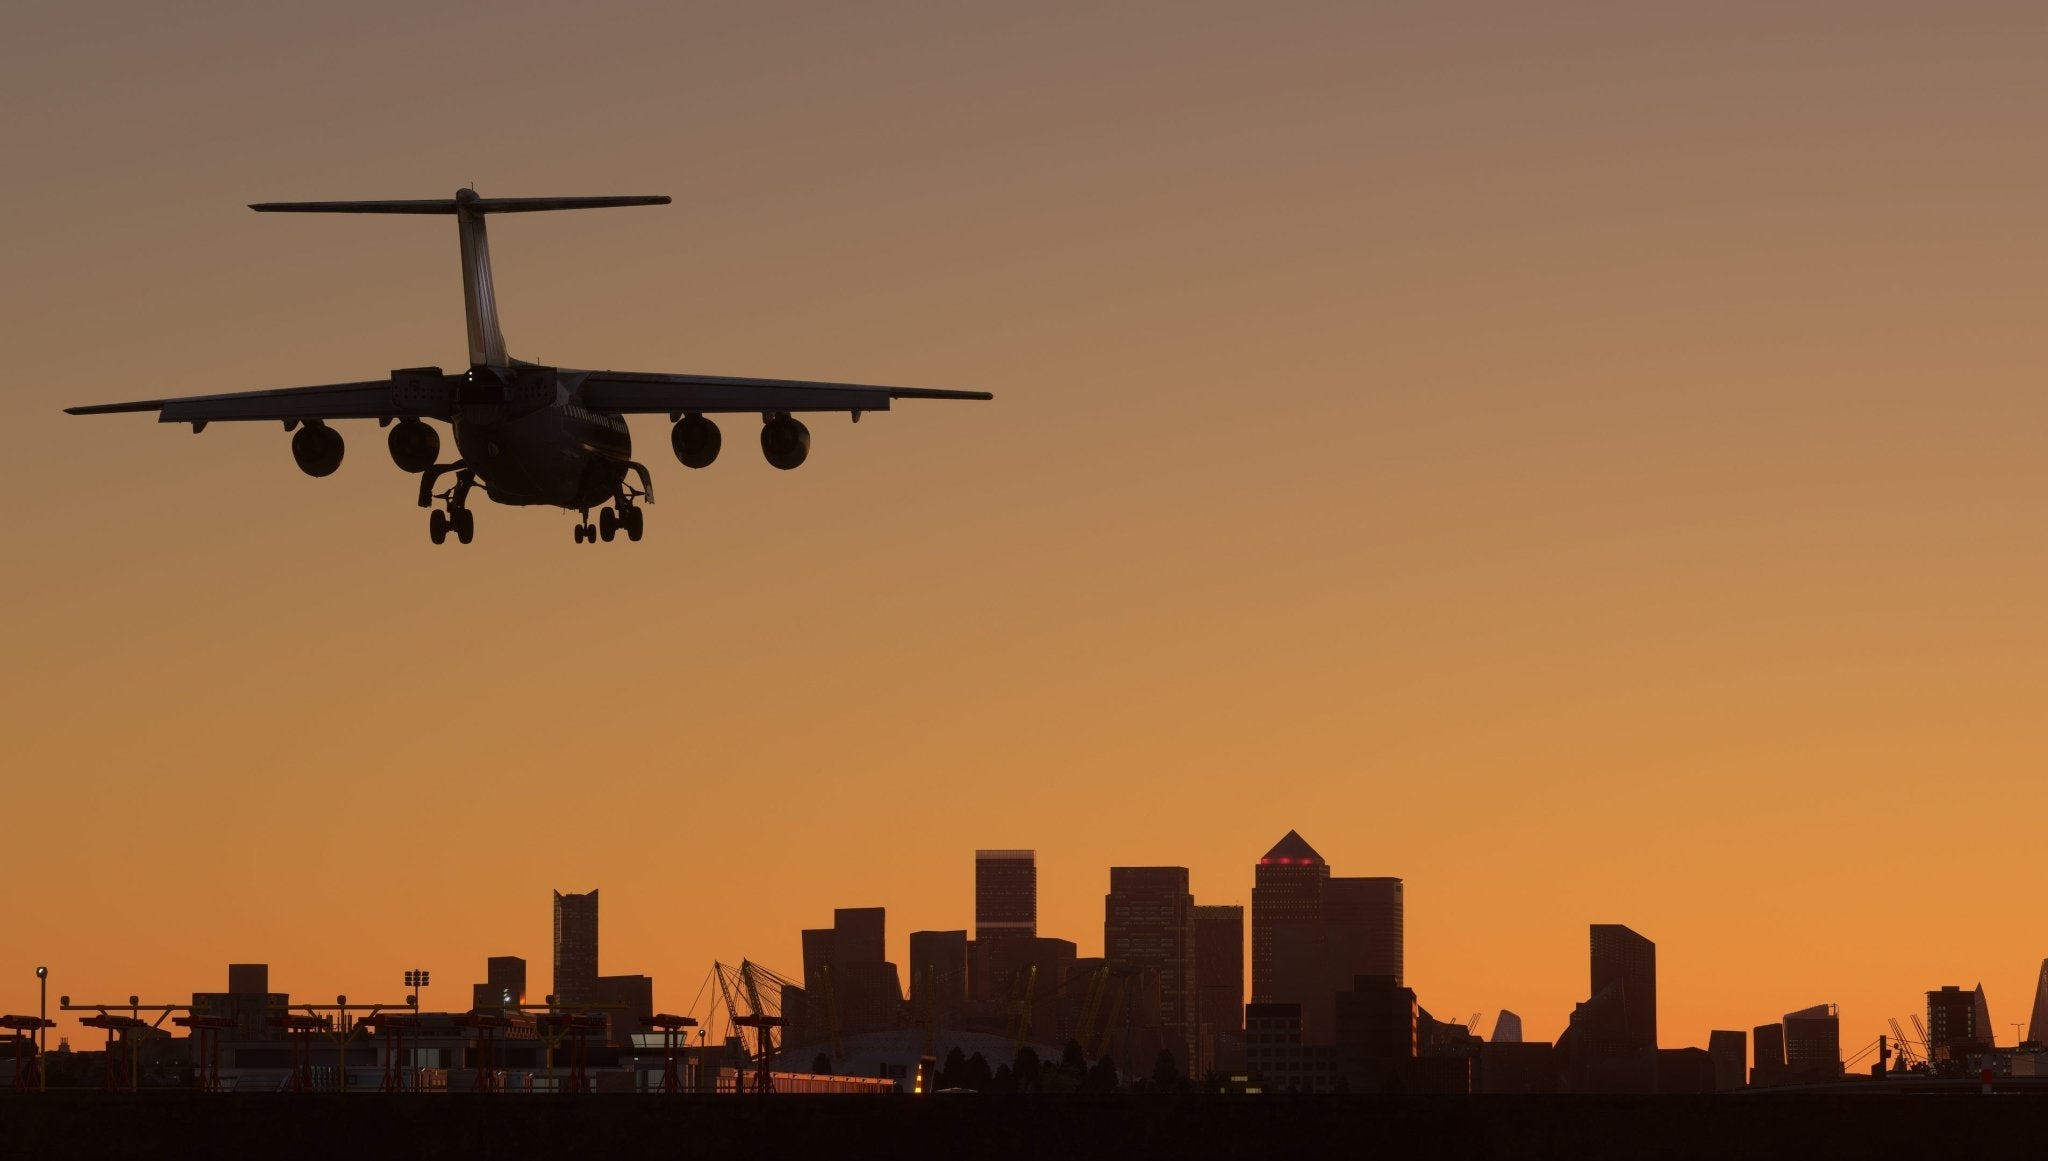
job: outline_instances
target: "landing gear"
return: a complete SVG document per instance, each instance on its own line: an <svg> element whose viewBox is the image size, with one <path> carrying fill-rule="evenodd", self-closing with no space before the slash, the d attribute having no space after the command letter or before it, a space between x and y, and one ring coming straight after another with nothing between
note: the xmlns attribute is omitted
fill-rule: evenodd
<svg viewBox="0 0 2048 1161"><path fill-rule="evenodd" d="M429 529L431 541L437 545L445 543L447 537L452 531L459 543L470 544L474 536L474 514L466 506L466 500L475 483L474 472L466 468L461 460L451 464L431 466L422 475L419 501L421 506L430 508L435 499L445 500L447 508L431 511ZM431 490L433 485L443 474L455 472L456 484L446 491L437 494Z"/></svg>
<svg viewBox="0 0 2048 1161"><path fill-rule="evenodd" d="M581 513L582 521L574 528L574 538L576 543L595 543L598 538L598 529L589 522L588 509L582 509ZM609 516L609 509L603 514Z"/></svg>
<svg viewBox="0 0 2048 1161"><path fill-rule="evenodd" d="M606 508L600 512L599 531L602 540L608 543L613 541L620 527L616 511L611 508Z"/></svg>

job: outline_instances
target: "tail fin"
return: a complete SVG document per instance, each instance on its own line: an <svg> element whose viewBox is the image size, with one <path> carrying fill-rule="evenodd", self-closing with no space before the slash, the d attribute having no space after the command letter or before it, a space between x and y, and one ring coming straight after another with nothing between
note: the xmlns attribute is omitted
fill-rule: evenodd
<svg viewBox="0 0 2048 1161"><path fill-rule="evenodd" d="M260 212L314 212L409 214L452 214L458 218L471 366L507 366L511 363L497 318L484 216L488 214L667 204L672 200L666 196L624 196L545 198L483 198L470 189L462 189L451 199L255 203L249 207Z"/></svg>

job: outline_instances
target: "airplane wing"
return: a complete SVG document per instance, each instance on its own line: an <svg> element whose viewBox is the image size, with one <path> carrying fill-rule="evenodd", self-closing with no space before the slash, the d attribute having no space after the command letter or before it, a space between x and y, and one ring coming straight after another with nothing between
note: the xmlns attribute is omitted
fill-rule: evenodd
<svg viewBox="0 0 2048 1161"><path fill-rule="evenodd" d="M426 417L452 420L466 376L443 374L437 367L399 370L384 380L191 396L72 407L65 411L77 415L157 411L159 422L203 424L216 421L300 421L360 418Z"/></svg>
<svg viewBox="0 0 2048 1161"><path fill-rule="evenodd" d="M897 399L991 400L992 393L845 383L718 376L597 371L584 376L579 391L583 404L593 410L626 413L660 413L884 411Z"/></svg>

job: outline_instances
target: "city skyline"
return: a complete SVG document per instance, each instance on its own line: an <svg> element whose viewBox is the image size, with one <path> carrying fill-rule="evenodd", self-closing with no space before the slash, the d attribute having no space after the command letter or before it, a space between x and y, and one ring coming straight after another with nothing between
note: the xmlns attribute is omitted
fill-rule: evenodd
<svg viewBox="0 0 2048 1161"><path fill-rule="evenodd" d="M1104 936L1096 945L1067 938L1067 933L1039 929L1035 920L1021 921L1018 916L1040 914L1035 849L977 849L972 852L973 874L961 876L972 885L966 916L973 918L976 926L947 929L908 928L897 921L895 937L886 935L888 903L833 907L834 928L798 931L801 953L788 962L789 979L799 984L815 977L818 964L837 956L888 968L896 1002L917 1006L915 993L921 961L916 957L917 940L970 936L980 927L991 898L1000 899L992 928L999 939L1008 933L1000 929L1031 926L1038 943L1072 943L1083 959L1099 958L1109 949L1109 937L1128 905L1119 903L1119 882L1126 892L1155 895L1166 888L1165 900L1173 898L1170 885L1190 883L1186 868L1175 866L1110 866L1102 869L1108 894L1100 896L1094 929ZM597 987L587 1001L620 1004L627 1009L653 1011L676 1007L654 983L657 978L665 979L671 992L687 984L693 966L700 974L710 961L700 965L659 965L649 974L629 976L606 972L606 960L617 961L617 953L605 954L599 935L599 887L575 894L551 889L553 920L549 936L538 954L504 955L508 939L501 937L489 954L476 957L479 968L440 969L444 983L456 987L443 1007L452 1010L487 1004L487 994L498 988L524 991L516 998L535 1003L543 999L537 977L529 976L530 964L568 965L567 983ZM1695 1039L1659 1034L1657 944L1624 924L1596 923L1585 926L1591 932L1591 983L1581 1001L1561 1013L1535 1013L1529 1023L1528 1041L1557 1041L1582 1013L1601 1011L1595 1039L1613 1041L1612 1048L1633 1044L1667 1049L1718 1045L1720 1036L1737 1034L1717 1027L1705 1030ZM1774 1035L1791 1071L1780 1075L1799 1076L1798 1053L1827 1053L1830 1060L1853 1055L1864 1042L1836 1030L1838 1004L1828 1002L1811 1008L1787 1012ZM1994 1022L1986 1031L1986 992L1978 972L1974 989L1962 993L1966 1011L1974 1011L1971 1040L2008 1048L2023 1040L2039 1042L2039 1012L2048 1011L2048 960L2043 960L2036 985L2023 996L2014 996L2011 1005L2034 1013L2033 1025L2016 1022L2007 1025L2008 1036L2001 1040ZM1191 937L1200 911L1235 912L1241 924L1243 998L1246 1003L1260 1003L1252 993L1254 906L1218 902L1190 893L1182 919ZM1347 878L1330 876L1330 864L1293 829L1259 859L1257 869L1268 867L1286 851L1290 862L1313 865L1325 883L1402 883L1400 878ZM1887 1021L1927 1014L1930 1027L1928 1050L1954 1037L1935 1004L1936 992L1922 987L1925 1004L1905 1003L1867 1022L1881 1026L1871 1036L1884 1035ZM861 1010L884 1011L883 1007L862 1008L881 1003L878 982L872 974L855 974L851 990L839 1001L854 1013L848 1024L854 1030L885 1026L887 1019L879 1015L859 1016ZM1431 989L1410 982L1412 994L1423 1008L1435 1002L1440 1020L1463 1010L1461 1000L1433 996ZM1824 1013L1828 1026L1825 1048L1813 1046L1811 1034L1802 1042L1796 1027L1798 1019ZM968 958L970 972L991 970L984 946L971 937L957 949ZM1504 1015L1512 1019L1513 1041L1524 1040L1522 1016L1506 1006L1476 1011L1491 1024ZM717 958L731 960L752 959L771 969L784 969L784 964L729 949ZM1639 991L1645 982L1650 999L1647 1016L1640 1005L1623 1002L1628 994ZM993 860L1023 868L991 879L986 869ZM569 1004L576 999L561 991L565 981L551 970L548 985ZM113 993L95 997L82 993L72 996L76 1002L92 1003L121 998ZM1353 948L1351 954L1364 954L1363 966L1378 966L1371 947ZM1149 951L1121 962L1157 967ZM52 976L62 986L67 975L62 964L54 966ZM274 960L258 955L255 967L268 972ZM463 983L471 974L504 984ZM963 981L941 979L941 995ZM1326 1020L1320 1033L1312 1032L1308 1039L1330 1034ZM958 1010L943 999L937 1011ZM54 1036L68 1035L64 1019ZM1184 1001L1191 1009L1200 1002L1192 996ZM1942 990L1954 994L1957 985L1943 985ZM194 987L193 995L208 994L205 988ZM1195 1052L1192 1033L1182 1030ZM1296 945L1296 955L1308 950L1307 945ZM1188 968L1192 971L1194 956L1190 947ZM1162 1004L1162 1017L1168 1014L1171 1004ZM1162 1024L1172 1033L1172 1021L1163 1019ZM1284 907L1287 918L1300 918ZM32 1006L8 1010L33 1011ZM1297 1015L1295 1027L1305 1027ZM1388 978L1398 987L1399 976ZM1341 992L1349 985L1333 985ZM435 1006L423 1002L423 1011ZM1581 935L1582 964L1585 944ZM373 984L369 991L382 995Z"/></svg>
<svg viewBox="0 0 2048 1161"><path fill-rule="evenodd" d="M1587 992L1587 925L1623 923L1657 944L1659 1039L1687 1045L1833 1003L1845 1047L1870 1041L1941 986L1985 987L1996 1037L2010 1044L2045 956L2032 843L1980 827L1956 857L1913 829L1939 794L1998 819L2048 816L2039 658L2047 654L2042 302L2048 40L2036 5L1830 0L1796 5L1172 3L615 5L475 11L430 0L181 10L109 3L26 6L0 45L13 118L0 307L9 334L0 690L13 873L0 938L0 1010L32 1009L38 963L75 999L217 990L220 963L262 961L296 989L389 998L408 969L435 969L426 1003L464 998L492 954L524 958L531 995L549 969L548 892L604 889L602 973L652 973L665 997L714 960L751 956L789 974L838 907L888 906L888 961L905 965L907 932L973 930L972 850L1035 850L1040 932L1097 953L1109 866L1184 866L1197 903L1252 904L1251 863L1292 828L1343 873L1404 880L1403 981L1442 1019L1511 1008L1531 1041L1554 1040ZM659 494L642 544L576 547L569 514L504 508L472 546L434 550L372 419L350 421L347 461L328 478L301 474L282 427L66 417L76 402L367 378L462 359L462 275L442 218L254 215L252 201L440 197L470 185L489 194L670 193L670 209L547 216L491 238L504 330L550 361L985 389L993 402L818 422L801 471L767 466L738 425L711 469L675 464L665 415L628 423ZM471 58L516 77L602 76L603 85L499 85L481 110Z"/></svg>

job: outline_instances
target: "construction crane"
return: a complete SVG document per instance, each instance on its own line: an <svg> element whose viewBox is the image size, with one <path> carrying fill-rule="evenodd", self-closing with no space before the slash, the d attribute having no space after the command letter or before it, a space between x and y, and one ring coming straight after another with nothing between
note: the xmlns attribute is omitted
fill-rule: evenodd
<svg viewBox="0 0 2048 1161"><path fill-rule="evenodd" d="M1900 1070L1907 1070L1920 1061L1904 1034L1900 1023L1896 1017L1890 1017L1888 1021Z"/></svg>
<svg viewBox="0 0 2048 1161"><path fill-rule="evenodd" d="M819 963L821 1001L832 1060L837 1061L844 1059L844 1049L841 1034L841 1025L832 970L830 963Z"/></svg>
<svg viewBox="0 0 2048 1161"><path fill-rule="evenodd" d="M1471 1035L1478 1036L1477 1029L1482 1019L1483 1012L1473 1012L1467 1023L1466 1028L1467 1033Z"/></svg>
<svg viewBox="0 0 2048 1161"><path fill-rule="evenodd" d="M1035 962L1013 974L1011 1004L1013 1020L1012 1027L1012 1039L1021 1046L1030 1031L1037 966Z"/></svg>
<svg viewBox="0 0 2048 1161"><path fill-rule="evenodd" d="M779 1013L767 1011L762 999L761 982L764 977L779 988L787 983L781 976L744 959L737 969L715 964L715 973L734 1029L751 1028L756 1032L756 1068L752 1091L765 1093L774 1091L771 1064L775 1049L774 1029L785 1026L786 1021ZM747 1014L739 1014L736 994L746 1002Z"/></svg>

